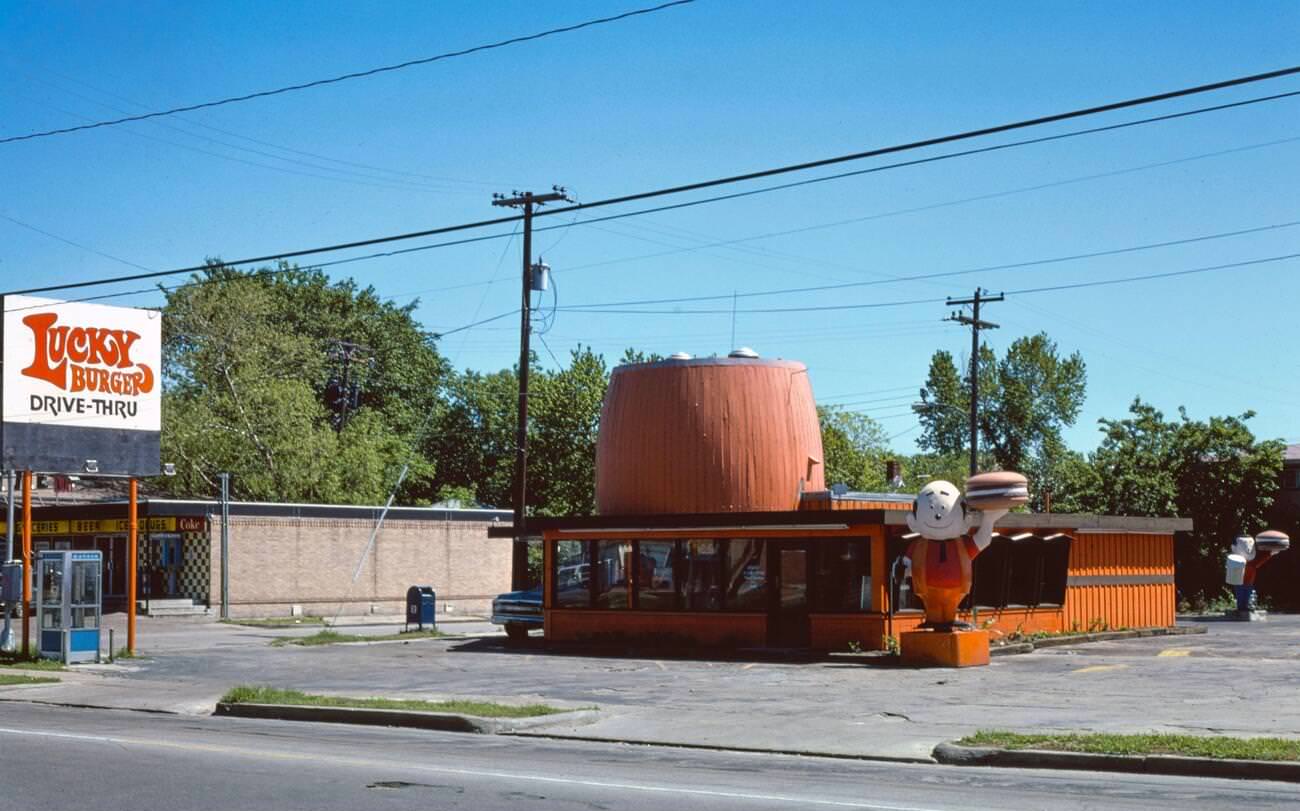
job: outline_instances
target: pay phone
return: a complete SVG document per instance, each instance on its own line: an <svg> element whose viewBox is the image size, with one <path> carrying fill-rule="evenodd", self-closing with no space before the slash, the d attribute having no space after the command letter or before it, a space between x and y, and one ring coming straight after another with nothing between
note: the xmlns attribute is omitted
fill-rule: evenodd
<svg viewBox="0 0 1300 811"><path fill-rule="evenodd" d="M34 574L36 578L36 616L39 622L38 651L42 658L58 659L66 663L99 661L102 596L101 582L102 560L100 551L45 550L38 553Z"/></svg>

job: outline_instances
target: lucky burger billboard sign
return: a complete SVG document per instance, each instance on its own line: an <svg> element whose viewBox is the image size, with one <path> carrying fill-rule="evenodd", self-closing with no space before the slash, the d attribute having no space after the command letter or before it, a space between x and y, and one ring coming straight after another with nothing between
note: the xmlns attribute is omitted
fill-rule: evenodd
<svg viewBox="0 0 1300 811"><path fill-rule="evenodd" d="M159 472L159 441L161 422L161 316L157 311L8 295L4 300L3 341L3 466L44 472L155 475Z"/></svg>

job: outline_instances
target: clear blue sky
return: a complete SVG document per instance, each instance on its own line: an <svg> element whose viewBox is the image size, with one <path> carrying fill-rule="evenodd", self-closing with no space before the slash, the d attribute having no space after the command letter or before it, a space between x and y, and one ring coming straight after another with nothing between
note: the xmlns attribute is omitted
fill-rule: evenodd
<svg viewBox="0 0 1300 811"><path fill-rule="evenodd" d="M0 218L0 284L6 289L116 275L133 269L100 253L156 270L493 217L490 193L563 184L586 200L844 153L1299 64L1300 5L1294 3L794 3L702 0L692 5L539 41L351 82L171 118L0 146L0 214L91 249L78 248ZM536 235L535 244L555 270L559 305L769 290L999 265L1300 221L1300 100L1291 100L837 181L678 211ZM0 3L0 136L251 92L472 46L649 5L631 1L569 3ZM1120 417L1138 394L1171 414L1182 404L1196 417L1257 410L1256 434L1300 442L1300 364L1296 359L1300 263L1292 260L1193 276L1066 292L1016 295L987 309L995 348L1042 329L1088 363L1088 403L1066 439L1081 451L1096 445L1098 417ZM966 357L970 334L943 319L943 303L794 314L744 313L750 308L863 304L968 295L977 284L996 291L1171 271L1297 253L1299 227L1175 247L954 278L739 300L735 343L807 363L820 402L849 404L880 419L900 451L912 451L915 420L906 410L936 348ZM345 265L337 269L399 301L420 300L417 316L430 330L445 330L516 307L519 242L498 241ZM582 343L615 360L627 346L658 352L726 353L732 342L732 314L559 314L544 341L560 360ZM459 367L493 371L517 357L517 321L508 319L445 338L440 348ZM1300 88L1298 78L1041 129L1044 134ZM122 304L156 305L157 293L116 298ZM801 233L701 248L793 228ZM679 309L730 309L725 302L677 305Z"/></svg>

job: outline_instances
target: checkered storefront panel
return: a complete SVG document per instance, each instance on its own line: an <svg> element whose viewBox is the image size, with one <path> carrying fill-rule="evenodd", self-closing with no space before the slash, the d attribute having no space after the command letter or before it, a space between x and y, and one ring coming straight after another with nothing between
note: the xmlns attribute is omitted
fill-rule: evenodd
<svg viewBox="0 0 1300 811"><path fill-rule="evenodd" d="M210 534L205 531L186 531L181 533L183 562L178 584L178 596L191 598L197 604L207 604L209 600L210 568Z"/></svg>

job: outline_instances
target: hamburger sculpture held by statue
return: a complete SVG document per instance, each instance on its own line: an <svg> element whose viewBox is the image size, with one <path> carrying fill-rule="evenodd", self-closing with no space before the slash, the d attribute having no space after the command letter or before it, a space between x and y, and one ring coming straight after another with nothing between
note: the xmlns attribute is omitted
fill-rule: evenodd
<svg viewBox="0 0 1300 811"><path fill-rule="evenodd" d="M972 580L972 560L991 543L994 526L1011 508L1028 502L1027 480L1014 471L979 474L968 479L966 497L951 483L944 481L931 482L919 493L907 518L908 527L920 536L910 544L905 555L905 563L910 569L914 591L924 604L926 620L919 631L904 633L900 641L904 662L958 666L988 663L988 632L970 630L969 624L957 622L957 607L970 591ZM955 634L968 635L968 639L958 639ZM978 523L973 535L968 531Z"/></svg>

